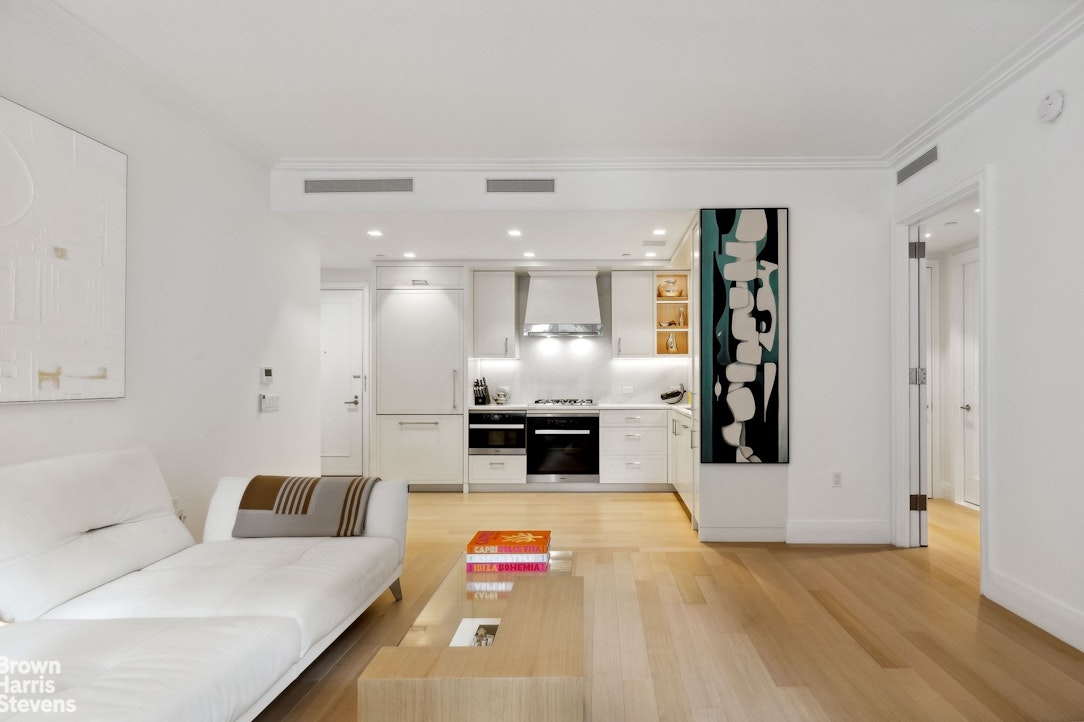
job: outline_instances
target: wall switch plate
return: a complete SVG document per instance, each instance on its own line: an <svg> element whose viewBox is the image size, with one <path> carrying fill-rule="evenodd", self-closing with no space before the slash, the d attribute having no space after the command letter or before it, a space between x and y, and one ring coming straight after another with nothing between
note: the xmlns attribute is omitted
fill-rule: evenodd
<svg viewBox="0 0 1084 722"><path fill-rule="evenodd" d="M833 472L832 481L832 487L837 488L842 487L842 473L838 471Z"/></svg>
<svg viewBox="0 0 1084 722"><path fill-rule="evenodd" d="M266 385L270 384L273 380L273 369L270 367L260 367L259 377L261 385Z"/></svg>
<svg viewBox="0 0 1084 722"><path fill-rule="evenodd" d="M279 410L279 395L264 394L260 394L260 411L265 413L268 412L274 412Z"/></svg>
<svg viewBox="0 0 1084 722"><path fill-rule="evenodd" d="M622 389L622 393L624 393L629 394L634 393L634 387L632 386L623 386Z"/></svg>

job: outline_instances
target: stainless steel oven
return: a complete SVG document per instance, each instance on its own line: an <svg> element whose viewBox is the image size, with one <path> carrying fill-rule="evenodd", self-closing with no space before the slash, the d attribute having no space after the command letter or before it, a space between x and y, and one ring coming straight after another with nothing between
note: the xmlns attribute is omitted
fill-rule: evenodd
<svg viewBox="0 0 1084 722"><path fill-rule="evenodd" d="M599 482L599 415L597 407L539 404L528 407L527 418L527 482Z"/></svg>
<svg viewBox="0 0 1084 722"><path fill-rule="evenodd" d="M495 412L469 411L468 428L468 453L472 455L524 455L526 451L525 411L509 411Z"/></svg>

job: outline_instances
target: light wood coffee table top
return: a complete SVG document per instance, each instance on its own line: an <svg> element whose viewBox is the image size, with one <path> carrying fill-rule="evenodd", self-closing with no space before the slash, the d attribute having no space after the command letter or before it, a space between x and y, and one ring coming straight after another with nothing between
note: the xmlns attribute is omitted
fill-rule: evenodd
<svg viewBox="0 0 1084 722"><path fill-rule="evenodd" d="M571 555L567 555L567 572L555 565L553 552L550 572L538 575L514 575L514 586L506 599L468 599L464 558L459 558L400 645L381 649L359 678L359 720L373 721L426 720L582 720L584 693L584 621L583 578L570 575ZM451 647L447 645L463 617L500 617L500 625L491 647Z"/></svg>

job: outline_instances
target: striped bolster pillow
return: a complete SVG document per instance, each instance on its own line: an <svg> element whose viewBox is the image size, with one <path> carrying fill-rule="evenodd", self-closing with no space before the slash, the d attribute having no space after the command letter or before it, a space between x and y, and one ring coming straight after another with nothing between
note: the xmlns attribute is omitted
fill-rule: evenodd
<svg viewBox="0 0 1084 722"><path fill-rule="evenodd" d="M347 536L363 535L366 510L371 490L380 477L313 477L255 476L249 482L240 502L232 535L236 537Z"/></svg>

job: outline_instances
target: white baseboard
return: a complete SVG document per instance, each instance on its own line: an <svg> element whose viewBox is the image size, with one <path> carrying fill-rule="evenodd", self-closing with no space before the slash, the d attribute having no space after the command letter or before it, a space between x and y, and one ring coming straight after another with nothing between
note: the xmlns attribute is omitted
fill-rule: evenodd
<svg viewBox="0 0 1084 722"><path fill-rule="evenodd" d="M986 571L982 578L982 593L991 600L1039 627L1079 650L1084 651L1084 611L1073 608L1009 577L994 571Z"/></svg>
<svg viewBox="0 0 1084 722"><path fill-rule="evenodd" d="M699 529L699 541L704 542L782 542L786 541L786 530L782 527L709 527L701 525Z"/></svg>
<svg viewBox="0 0 1084 722"><path fill-rule="evenodd" d="M863 521L803 521L789 521L786 530L786 543L805 544L891 544L893 539L891 525L888 520L882 521L869 520Z"/></svg>

